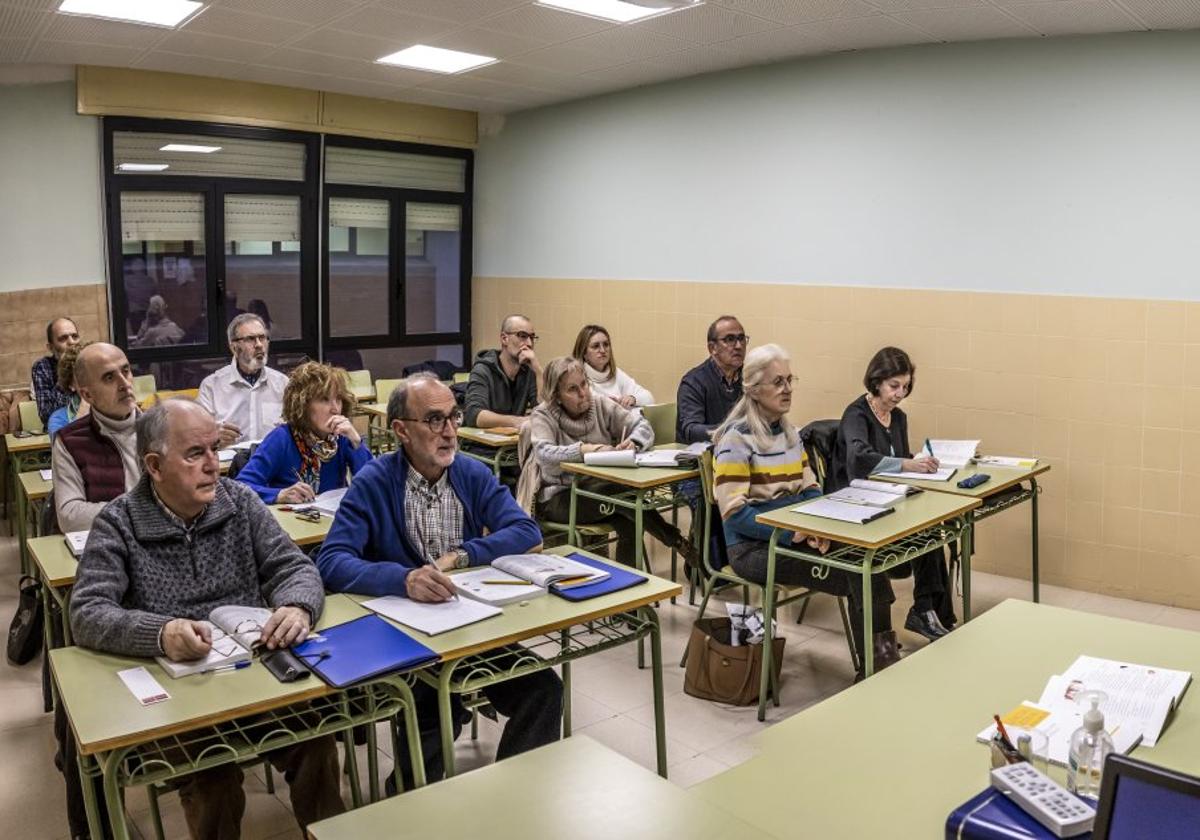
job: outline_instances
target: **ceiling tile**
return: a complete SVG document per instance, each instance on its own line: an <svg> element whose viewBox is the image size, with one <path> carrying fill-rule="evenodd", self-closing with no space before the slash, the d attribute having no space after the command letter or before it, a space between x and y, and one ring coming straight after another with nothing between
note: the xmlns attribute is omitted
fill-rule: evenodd
<svg viewBox="0 0 1200 840"><path fill-rule="evenodd" d="M4 5L0 5L0 32L6 38L32 38L43 24L48 22L51 17L64 17L36 9L22 8Z"/></svg>
<svg viewBox="0 0 1200 840"><path fill-rule="evenodd" d="M311 33L289 43L289 47L345 58L374 61L401 48L394 39L382 38L334 29L324 28Z"/></svg>
<svg viewBox="0 0 1200 840"><path fill-rule="evenodd" d="M491 56L503 59L550 45L547 41L498 31L467 27L457 29L427 42L433 46Z"/></svg>
<svg viewBox="0 0 1200 840"><path fill-rule="evenodd" d="M583 49L611 57L608 64L612 65L659 56L688 48L690 44L680 39L654 33L635 26L622 26L570 41L567 46L577 49Z"/></svg>
<svg viewBox="0 0 1200 840"><path fill-rule="evenodd" d="M523 64L518 61L502 61L471 71L471 75L513 84L552 90L561 90L569 87L574 76Z"/></svg>
<svg viewBox="0 0 1200 840"><path fill-rule="evenodd" d="M707 4L650 19L635 25L639 28L699 44L706 44L725 40L772 28L774 22L714 5Z"/></svg>
<svg viewBox="0 0 1200 840"><path fill-rule="evenodd" d="M370 63L364 60L345 58L285 47L266 54L255 63L276 68L286 68L303 72L324 75L337 75L346 76L361 71L363 66Z"/></svg>
<svg viewBox="0 0 1200 840"><path fill-rule="evenodd" d="M1128 31L1141 28L1129 15L1103 0L1061 0L1056 2L1004 6L1007 12L1044 35L1060 35Z"/></svg>
<svg viewBox="0 0 1200 840"><path fill-rule="evenodd" d="M335 25L338 30L392 40L395 44L393 51L440 36L457 27L451 22L407 14L378 6L366 6L338 19Z"/></svg>
<svg viewBox="0 0 1200 840"><path fill-rule="evenodd" d="M828 51L828 46L816 36L807 32L801 27L788 27L761 32L722 42L718 46L723 50L741 56L746 64L754 64Z"/></svg>
<svg viewBox="0 0 1200 840"><path fill-rule="evenodd" d="M39 37L49 40L105 45L148 48L161 40L173 30L167 28L148 26L73 15L50 14Z"/></svg>
<svg viewBox="0 0 1200 840"><path fill-rule="evenodd" d="M574 75L609 66L620 62L608 55L578 48L570 45L556 45L520 55L520 63L548 70Z"/></svg>
<svg viewBox="0 0 1200 840"><path fill-rule="evenodd" d="M993 7L944 9L892 13L892 17L917 28L943 41L964 41L1014 37L1031 37L1038 34L1029 27L1018 22L1000 10Z"/></svg>
<svg viewBox="0 0 1200 840"><path fill-rule="evenodd" d="M316 25L325 23L360 7L368 0L216 0L216 4L225 8L279 18L303 24Z"/></svg>
<svg viewBox="0 0 1200 840"><path fill-rule="evenodd" d="M1140 21L1152 29L1187 29L1200 28L1200 0L1119 0L1119 5L1133 14Z"/></svg>
<svg viewBox="0 0 1200 840"><path fill-rule="evenodd" d="M866 0L882 11L887 13L918 10L984 7L989 5L986 0Z"/></svg>
<svg viewBox="0 0 1200 840"><path fill-rule="evenodd" d="M477 24L482 28L535 38L552 43L563 41L597 32L614 27L614 23L537 5L529 4L489 18Z"/></svg>
<svg viewBox="0 0 1200 840"><path fill-rule="evenodd" d="M237 78L246 66L245 62L233 61L160 51L155 50L144 56L137 62L136 67L167 72L224 78Z"/></svg>
<svg viewBox="0 0 1200 840"><path fill-rule="evenodd" d="M872 17L838 20L816 21L797 28L823 42L831 50L858 50L882 47L935 42L933 38L884 15L877 15Z"/></svg>
<svg viewBox="0 0 1200 840"><path fill-rule="evenodd" d="M36 63L91 64L106 66L130 66L145 51L140 48L119 46L51 41L39 41L31 47L24 60Z"/></svg>
<svg viewBox="0 0 1200 840"><path fill-rule="evenodd" d="M395 87L410 87L428 84L443 78L443 74L434 73L372 62L362 64L352 72L340 74L348 78L362 79Z"/></svg>
<svg viewBox="0 0 1200 840"><path fill-rule="evenodd" d="M257 42L187 31L186 29L172 33L156 46L156 51L166 51L170 53L237 61L254 61L261 57L268 48Z"/></svg>
<svg viewBox="0 0 1200 840"><path fill-rule="evenodd" d="M30 42L25 38L16 38L0 37L0 63L16 63L20 61L25 52Z"/></svg>
<svg viewBox="0 0 1200 840"><path fill-rule="evenodd" d="M205 33L257 41L267 45L281 44L301 36L312 28L308 24L248 13L212 5L182 27L184 31Z"/></svg>
<svg viewBox="0 0 1200 840"><path fill-rule="evenodd" d="M311 90L323 90L325 85L331 77L323 74L305 72L297 70L257 65L247 65L242 73L241 78L252 81Z"/></svg>
<svg viewBox="0 0 1200 840"><path fill-rule="evenodd" d="M484 19L527 4L531 0L400 0L390 4L380 2L379 5L402 6L404 11L418 15L446 20L462 24L472 24Z"/></svg>
<svg viewBox="0 0 1200 840"><path fill-rule="evenodd" d="M817 20L863 17L874 14L877 10L872 6L860 0L787 0L716 0L721 6L750 14L786 25L792 25Z"/></svg>
<svg viewBox="0 0 1200 840"><path fill-rule="evenodd" d="M49 11L56 9L61 4L62 0L4 0L0 5L23 9Z"/></svg>
<svg viewBox="0 0 1200 840"><path fill-rule="evenodd" d="M663 72L662 78L678 78L740 67L746 64L745 56L736 51L727 50L722 47L711 45L701 48L693 48L657 58L648 59L642 62L652 73L660 68Z"/></svg>

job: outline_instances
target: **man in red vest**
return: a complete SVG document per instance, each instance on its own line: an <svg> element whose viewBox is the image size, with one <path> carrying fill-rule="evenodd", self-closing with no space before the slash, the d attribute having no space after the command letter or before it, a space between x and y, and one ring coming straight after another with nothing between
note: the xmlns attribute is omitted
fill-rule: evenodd
<svg viewBox="0 0 1200 840"><path fill-rule="evenodd" d="M76 389L91 408L90 412L59 430L52 449L52 465L56 512L60 529L65 532L89 529L92 521L105 504L135 486L141 474L136 455L135 421L138 413L130 365L123 351L114 345L99 342L88 345L80 352L74 370Z"/></svg>

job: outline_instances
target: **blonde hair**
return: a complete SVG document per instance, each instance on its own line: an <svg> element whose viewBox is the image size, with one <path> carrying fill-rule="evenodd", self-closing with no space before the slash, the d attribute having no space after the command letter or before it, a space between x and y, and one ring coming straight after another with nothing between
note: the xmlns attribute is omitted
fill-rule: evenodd
<svg viewBox="0 0 1200 840"><path fill-rule="evenodd" d="M565 356L552 359L545 366L543 373L543 387L544 403L551 406L556 399L559 384L563 377L572 372L576 371L583 374L586 382L586 374L581 360L571 356Z"/></svg>
<svg viewBox="0 0 1200 840"><path fill-rule="evenodd" d="M716 444L730 429L746 425L756 446L761 449L769 447L774 436L770 429L770 424L764 419L758 400L754 397L765 382L767 368L774 362L790 362L790 355L778 344L766 344L755 348L746 355L742 370L743 382L743 394L726 419L712 434L712 439ZM788 446L795 446L799 439L798 432L785 414L779 421Z"/></svg>
<svg viewBox="0 0 1200 840"><path fill-rule="evenodd" d="M617 371L611 336L603 326L594 324L584 325L579 333L575 342L572 355L582 361L586 361L586 353L591 340L598 334L603 334L610 344L609 353L609 368L603 382L610 382L615 380Z"/></svg>
<svg viewBox="0 0 1200 840"><path fill-rule="evenodd" d="M92 342L78 344L68 348L64 351L57 364L57 386L66 393L73 393L75 381L75 370L76 362L81 351Z"/></svg>
<svg viewBox="0 0 1200 840"><path fill-rule="evenodd" d="M315 432L310 427L307 408L310 402L327 396L342 400L342 414L350 414L356 406L356 400L349 390L347 374L343 368L312 362L307 362L295 368L291 373L284 393L282 413L283 420L295 430L310 433Z"/></svg>

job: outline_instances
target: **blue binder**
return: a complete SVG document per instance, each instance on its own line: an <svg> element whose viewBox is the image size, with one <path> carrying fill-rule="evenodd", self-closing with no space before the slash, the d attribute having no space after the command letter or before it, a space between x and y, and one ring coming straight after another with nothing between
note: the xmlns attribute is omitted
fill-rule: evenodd
<svg viewBox="0 0 1200 840"><path fill-rule="evenodd" d="M1056 835L1044 827L999 790L989 787L954 810L947 819L945 829L945 840L1057 840ZM1088 840L1091 836L1091 831L1077 836L1071 840Z"/></svg>
<svg viewBox="0 0 1200 840"><path fill-rule="evenodd" d="M586 600L626 589L648 581L646 577L631 570L593 559L578 553L567 554L570 559L594 568L609 572L610 577L594 583L574 586L561 589L554 585L549 588L552 593L569 601L576 602Z"/></svg>
<svg viewBox="0 0 1200 840"><path fill-rule="evenodd" d="M320 631L321 639L311 639L293 648L293 653L331 686L338 688L385 674L413 669L437 660L437 654L375 614L371 614Z"/></svg>

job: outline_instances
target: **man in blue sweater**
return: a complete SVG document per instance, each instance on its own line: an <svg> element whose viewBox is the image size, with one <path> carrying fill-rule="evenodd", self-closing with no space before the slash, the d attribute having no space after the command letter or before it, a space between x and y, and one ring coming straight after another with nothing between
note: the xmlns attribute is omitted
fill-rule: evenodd
<svg viewBox="0 0 1200 840"><path fill-rule="evenodd" d="M327 590L376 596L397 595L427 602L442 602L454 596L454 587L445 571L488 564L498 556L539 551L542 540L540 530L483 463L457 454L457 428L463 420L452 392L431 374L417 374L399 383L388 401L388 421L402 448L365 465L354 478L316 561ZM498 760L558 740L561 731L562 685L554 671L544 670L483 689L491 705L508 719L498 746ZM435 690L418 681L414 688L427 779L432 782L444 776ZM407 789L412 787L409 758L402 740L397 757ZM452 698L456 738L469 714Z"/></svg>

